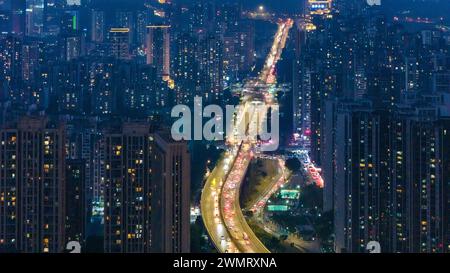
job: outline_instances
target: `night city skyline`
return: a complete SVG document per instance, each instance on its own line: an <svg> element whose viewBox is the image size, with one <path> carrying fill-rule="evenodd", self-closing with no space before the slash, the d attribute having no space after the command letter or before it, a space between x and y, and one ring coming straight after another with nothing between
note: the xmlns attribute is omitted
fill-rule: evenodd
<svg viewBox="0 0 450 273"><path fill-rule="evenodd" d="M23 253L163 253L180 255L193 252L195 256L176 256L172 268L208 268L204 255L264 253L274 255L313 253L450 253L450 0L110 0L0 0L0 254ZM238 260L238 268L272 268L277 261L268 256L259 260Z"/></svg>

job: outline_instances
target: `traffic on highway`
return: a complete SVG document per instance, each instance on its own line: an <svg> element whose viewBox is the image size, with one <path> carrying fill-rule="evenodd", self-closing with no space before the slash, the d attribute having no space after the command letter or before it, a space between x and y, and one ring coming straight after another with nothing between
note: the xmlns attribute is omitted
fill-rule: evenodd
<svg viewBox="0 0 450 273"><path fill-rule="evenodd" d="M210 238L218 251L224 253L268 253L269 251L257 237L246 222L239 204L240 189L250 162L253 157L258 144L254 139L242 139L233 134L227 137L228 149L224 156L218 163L208 178L203 189L201 201L201 209L202 217ZM247 132L249 128L260 128L264 119L257 116L251 109L250 104L255 102L255 97L264 97L267 108L275 102L269 91L276 82L276 65L280 58L293 23L291 19L279 21L278 29L263 69L260 73L258 79L249 79L243 89L244 93L241 98L241 104L238 108L237 116L231 132L238 132L237 128L245 127ZM266 203L272 191L261 197L261 205ZM285 181L280 178L278 186Z"/></svg>

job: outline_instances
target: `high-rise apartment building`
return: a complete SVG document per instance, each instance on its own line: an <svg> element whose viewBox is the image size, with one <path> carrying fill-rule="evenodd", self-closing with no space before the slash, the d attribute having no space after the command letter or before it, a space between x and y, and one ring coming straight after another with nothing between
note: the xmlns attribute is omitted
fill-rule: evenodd
<svg viewBox="0 0 450 273"><path fill-rule="evenodd" d="M155 134L154 139L155 146L153 158L153 190L155 191L153 205L154 219L159 221L154 230L155 236L153 242L155 248L158 252L169 253L185 253L190 251L190 156L188 152L186 143L182 142L175 142L167 132L163 132Z"/></svg>
<svg viewBox="0 0 450 273"><path fill-rule="evenodd" d="M92 10L91 17L91 41L97 43L101 43L104 41L105 35L105 13L104 11Z"/></svg>
<svg viewBox="0 0 450 273"><path fill-rule="evenodd" d="M109 32L110 50L110 56L114 57L114 58L122 60L126 60L130 59L130 29L128 28L111 28Z"/></svg>
<svg viewBox="0 0 450 273"><path fill-rule="evenodd" d="M0 32L3 33L9 33L12 27L12 12L11 1L9 0L5 0L0 2Z"/></svg>
<svg viewBox="0 0 450 273"><path fill-rule="evenodd" d="M29 253L44 252L61 252L65 244L65 194L65 135L63 126L50 123L46 117L24 117L17 124L9 129L0 129L0 162L3 167L0 176L0 249Z"/></svg>
<svg viewBox="0 0 450 273"><path fill-rule="evenodd" d="M255 47L254 40L255 38L254 27L249 21L244 24L238 24L235 26L228 28L224 36L223 49L224 72L225 78L234 81L238 80L241 73L244 74L249 72L255 61Z"/></svg>
<svg viewBox="0 0 450 273"><path fill-rule="evenodd" d="M422 101L421 106L399 105L392 112L375 110L369 103L339 103L336 110L334 154L327 158L336 164L324 169L330 184L334 191L335 247L336 252L366 252L366 244L371 241L379 241L383 252L422 253L449 252L448 216L448 206L447 202L450 191L447 172L450 155L447 147L449 139L448 133L450 129L448 115L439 110L443 97L435 96L432 104ZM333 173L329 170L334 167Z"/></svg>
<svg viewBox="0 0 450 273"><path fill-rule="evenodd" d="M199 49L198 55L200 60L201 90L202 94L201 94L208 103L221 103L223 96L224 83L223 70L223 38L221 35L211 34L207 34L200 38Z"/></svg>
<svg viewBox="0 0 450 273"><path fill-rule="evenodd" d="M151 156L153 152L151 142L150 127L146 124L124 124L122 129L116 133L109 133L105 135L105 194L104 199L105 203L104 218L104 246L105 252L150 252L152 248L152 200L151 181L152 177Z"/></svg>
<svg viewBox="0 0 450 273"><path fill-rule="evenodd" d="M66 201L65 222L65 230L66 242L75 241L79 242L83 247L85 240L87 223L86 204L87 187L86 182L86 162L81 159L70 159L66 161L66 170L65 174L66 182L65 197Z"/></svg>
<svg viewBox="0 0 450 273"><path fill-rule="evenodd" d="M388 181L382 179L380 171L386 167L382 165L381 152L384 147L379 147L381 139L381 133L380 116L375 114L369 104L362 104L357 103L341 105L338 111L336 122L336 180L334 184L335 203L334 207L335 221L335 246L337 252L345 251L352 252L365 252L366 244L370 241L380 241L380 222L387 219L380 219L385 213L380 195L386 193L386 188L381 185Z"/></svg>
<svg viewBox="0 0 450 273"><path fill-rule="evenodd" d="M105 206L104 217L105 221L104 236L104 247L106 252L189 252L189 213L190 185L189 158L186 143L174 143L165 138L163 133L151 134L151 126L146 123L123 123L121 130L105 134L105 194L104 198Z"/></svg>
<svg viewBox="0 0 450 273"><path fill-rule="evenodd" d="M11 3L12 12L11 17L11 21L12 27L11 32L17 34L17 35L21 35L25 34L26 16L26 1L24 0L12 0Z"/></svg>
<svg viewBox="0 0 450 273"><path fill-rule="evenodd" d="M197 52L198 42L195 36L189 33L184 33L177 36L175 40L174 49L175 54L173 59L173 72L172 74L176 83L176 93L175 102L178 104L183 104L188 103L193 100L194 95L196 95L197 90L200 85L199 76L199 62L197 58Z"/></svg>
<svg viewBox="0 0 450 273"><path fill-rule="evenodd" d="M147 64L154 65L157 69L158 74L164 78L162 79L169 79L170 75L170 36L169 32L170 26L166 25L154 25L150 26L147 26L146 49L147 59Z"/></svg>
<svg viewBox="0 0 450 273"><path fill-rule="evenodd" d="M44 23L45 19L44 15L45 5L45 0L26 0L26 32L25 32L27 36L36 37L41 37L44 33Z"/></svg>

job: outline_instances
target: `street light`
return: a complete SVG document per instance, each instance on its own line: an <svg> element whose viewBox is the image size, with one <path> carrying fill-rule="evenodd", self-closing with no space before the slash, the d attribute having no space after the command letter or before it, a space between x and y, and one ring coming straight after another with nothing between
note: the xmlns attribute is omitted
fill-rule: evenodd
<svg viewBox="0 0 450 273"><path fill-rule="evenodd" d="M258 6L260 7L258 8L260 12L263 12L264 10L264 6L260 5L262 6Z"/></svg>

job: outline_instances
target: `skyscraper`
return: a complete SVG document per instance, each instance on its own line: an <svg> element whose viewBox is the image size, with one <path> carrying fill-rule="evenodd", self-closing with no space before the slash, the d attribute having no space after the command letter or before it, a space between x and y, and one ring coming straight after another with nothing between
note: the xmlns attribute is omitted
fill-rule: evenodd
<svg viewBox="0 0 450 273"><path fill-rule="evenodd" d="M0 147L0 160L5 172L1 172L0 207L0 247L21 252L61 252L65 244L65 231L64 227L65 213L65 151L64 130L63 126L50 123L46 117L23 117L17 125L0 131L1 140Z"/></svg>
<svg viewBox="0 0 450 273"><path fill-rule="evenodd" d="M238 80L241 73L244 74L251 70L255 60L254 30L251 22L246 22L245 24L241 24L228 28L224 36L223 50L224 72L226 79Z"/></svg>
<svg viewBox="0 0 450 273"><path fill-rule="evenodd" d="M157 252L170 253L185 253L190 251L190 164L190 158L187 148L187 144L183 142L175 142L168 132L156 133L154 137L155 145L153 160L153 187L154 193L153 210L154 214L153 218L159 223L155 227L153 244Z"/></svg>
<svg viewBox="0 0 450 273"><path fill-rule="evenodd" d="M153 153L152 139L150 133L150 128L148 124L135 124L125 123L120 131L112 132L105 135L105 194L104 199L105 203L104 218L104 244L105 252L152 252L152 225L153 221L152 192L152 174L151 157Z"/></svg>
<svg viewBox="0 0 450 273"><path fill-rule="evenodd" d="M170 26L166 25L154 25L150 26L147 26L146 51L147 57L147 64L154 65L157 69L158 74L164 78L162 79L169 79L170 75L170 37L169 30Z"/></svg>
<svg viewBox="0 0 450 273"><path fill-rule="evenodd" d="M101 43L104 41L105 23L105 15L104 11L92 10L91 17L91 39L92 41L97 43Z"/></svg>
<svg viewBox="0 0 450 273"><path fill-rule="evenodd" d="M335 160L336 147L335 143L336 121L336 108L337 104L336 99L331 99L324 102L324 116L322 124L323 128L322 151L321 149L322 157L322 166L324 183L323 202L323 212L334 211L334 197L335 177L336 173Z"/></svg>
<svg viewBox="0 0 450 273"><path fill-rule="evenodd" d="M65 16L63 13L67 3L67 0L43 0L44 5L43 14L44 21L43 30L46 36L57 36L61 31L61 27L64 28L64 24L65 23L61 24L61 17Z"/></svg>
<svg viewBox="0 0 450 273"><path fill-rule="evenodd" d="M60 24L60 32L63 36L67 36L76 34L80 29L80 12L76 10L66 10L61 14L59 14Z"/></svg>
<svg viewBox="0 0 450 273"><path fill-rule="evenodd" d="M31 42L22 46L22 80L26 81L30 81L35 79L35 73L37 72L40 52L40 44L35 42Z"/></svg>
<svg viewBox="0 0 450 273"><path fill-rule="evenodd" d="M200 38L199 49L201 83L201 94L208 103L221 103L223 96L224 81L223 74L223 37L215 34L206 34L205 36Z"/></svg>
<svg viewBox="0 0 450 273"><path fill-rule="evenodd" d="M128 11L116 11L115 14L114 26L118 28L125 28L129 29L129 38L130 44L134 44L135 43L136 25L135 16L134 12Z"/></svg>
<svg viewBox="0 0 450 273"><path fill-rule="evenodd" d="M365 252L367 242L372 241L379 241L383 252L420 253L449 252L448 215L448 206L447 202L450 191L447 172L450 155L447 147L449 126L448 114L438 111L441 98L435 97L436 105L422 101L421 106L400 105L390 113L378 111L368 104L354 103L345 103L338 106L336 120L335 147L336 151L334 157L336 163L334 176L335 246L337 252Z"/></svg>
<svg viewBox="0 0 450 273"><path fill-rule="evenodd" d="M121 130L115 130L105 135L105 233L104 246L106 252L189 252L189 215L190 183L189 160L186 143L174 143L165 138L163 133L152 134L149 123L123 123Z"/></svg>
<svg viewBox="0 0 450 273"><path fill-rule="evenodd" d="M117 59L126 60L130 58L130 30L127 28L111 28L109 33L110 49L110 55Z"/></svg>
<svg viewBox="0 0 450 273"><path fill-rule="evenodd" d="M366 244L370 241L380 241L380 231L381 215L386 213L381 206L386 205L381 202L380 194L386 193L386 189L380 184L388 182L381 179L381 152L383 148L379 147L380 139L380 116L375 114L370 105L357 103L341 105L338 111L336 125L336 161L335 206L335 230L336 234L335 243L336 251L365 252Z"/></svg>
<svg viewBox="0 0 450 273"><path fill-rule="evenodd" d="M16 34L21 35L25 34L26 16L26 1L24 0L13 0L11 4L12 6L12 32Z"/></svg>
<svg viewBox="0 0 450 273"><path fill-rule="evenodd" d="M3 0L1 1L0 2L0 33L6 33L11 31L12 25L12 12L11 1L9 0Z"/></svg>
<svg viewBox="0 0 450 273"><path fill-rule="evenodd" d="M175 100L177 104L185 104L193 101L193 98L196 93L197 89L200 85L199 76L199 61L197 58L197 51L198 41L191 33L184 33L176 37L175 42L175 53L173 65L173 76L176 83L176 96Z"/></svg>
<svg viewBox="0 0 450 273"><path fill-rule="evenodd" d="M92 94L93 94L91 99L92 103L92 113L103 115L113 113L117 110L115 92L115 87L113 84L115 77L116 65L114 60L108 60L107 62L101 63L97 63L95 68L96 72L93 77L91 75L91 79L95 79L96 83L92 88Z"/></svg>
<svg viewBox="0 0 450 273"><path fill-rule="evenodd" d="M26 0L26 36L39 37L44 34L44 18L45 0Z"/></svg>
<svg viewBox="0 0 450 273"><path fill-rule="evenodd" d="M81 37L74 36L72 37L67 37L63 40L65 41L64 48L64 53L65 59L66 61L70 61L76 59L81 56L81 54L82 48L81 50L82 44Z"/></svg>
<svg viewBox="0 0 450 273"><path fill-rule="evenodd" d="M86 234L87 218L85 205L86 205L85 199L87 190L85 169L86 165L85 160L77 159L71 159L66 161L66 172L65 170L66 180L65 197L66 201L65 222L65 242L78 241L83 246Z"/></svg>

